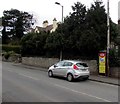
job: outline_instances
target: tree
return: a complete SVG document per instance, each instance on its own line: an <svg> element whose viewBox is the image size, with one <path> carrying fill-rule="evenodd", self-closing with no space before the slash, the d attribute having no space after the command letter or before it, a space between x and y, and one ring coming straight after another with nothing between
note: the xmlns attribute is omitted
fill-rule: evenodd
<svg viewBox="0 0 120 104"><path fill-rule="evenodd" d="M50 50L52 50L52 53L55 49L57 51L54 51L58 53L59 56L59 53L62 49L63 51L63 55L66 54L68 55L70 52L72 55L72 51L74 54L77 49L76 48L78 37L80 37L82 33L82 31L80 31L85 29L84 25L86 13L86 7L82 4L79 2L78 2L73 5L75 6L72 6L73 13L70 13L70 16L68 16L64 19L64 23L60 24L59 25L56 31L57 32L52 33L47 37L46 44L45 46Z"/></svg>
<svg viewBox="0 0 120 104"><path fill-rule="evenodd" d="M72 8L73 12L68 16L65 18L64 19L64 23L59 24L59 25L55 32L51 33L50 33L46 35L42 33L38 34L39 35L34 34L31 36L32 35L27 35L27 37L21 39L24 41L22 45L24 52L32 54L35 54L34 51L40 54L43 55L41 52L43 51L45 56L45 52L51 56L54 57L52 56L58 57L59 54L62 49L63 51L63 58L79 58L83 57L91 59L89 58L98 58L98 53L100 50L104 50L106 49L107 39L107 15L105 11L104 4L103 6L102 2L96 2L93 4L91 6L88 10L86 10L86 6L80 3L81 2L76 2ZM110 20L111 30L111 40L114 41L117 35L116 25ZM34 48L36 47L36 41L39 41L40 43L38 48ZM44 36L47 38L42 38ZM27 50L31 50L32 51L27 51Z"/></svg>
<svg viewBox="0 0 120 104"><path fill-rule="evenodd" d="M71 15L69 16L67 16L64 21L64 22L57 30L58 34L59 33L62 31L64 35L63 36L63 37L65 41L64 47L68 50L71 49L69 50L73 49L74 50L76 48L77 42L79 38L85 29L85 24L84 26L85 22L86 12L87 12L86 10L86 6L82 4L79 2L78 2L73 5L75 6L72 6L72 8L73 12L69 14Z"/></svg>
<svg viewBox="0 0 120 104"><path fill-rule="evenodd" d="M68 16L64 19L64 23L60 25L56 31L56 36L58 33L62 33L61 37L63 38L64 42L63 48L66 53L66 54L70 53L74 55L90 56L92 57L98 55L99 50L104 49L105 49L106 44L107 28L107 16L105 12L104 6L102 6L102 2L96 2L93 4L92 5L90 9L86 10L86 6L80 3L80 2L76 2L72 8L73 12L69 14L71 15L69 16ZM56 43L58 40L58 38L54 38L57 39L57 40L54 40L55 43L51 43L54 47L56 44ZM52 41L48 41L48 43L49 43ZM52 37L51 39L53 39ZM49 45L51 44L47 44Z"/></svg>
<svg viewBox="0 0 120 104"><path fill-rule="evenodd" d="M9 10L5 10L3 13L2 22L2 26L4 27L3 31L4 31L2 35L3 35L2 38L4 38L5 38L6 34L10 41L12 40L15 41L15 40L19 41L27 30L32 26L33 22L33 15L29 14L30 13L20 11L16 9L13 9ZM5 42L3 41L3 43L7 43ZM2 39L4 40L6 39Z"/></svg>
<svg viewBox="0 0 120 104"><path fill-rule="evenodd" d="M54 32L52 33L50 33L47 38L46 40L45 49L47 49L48 53L47 51L47 54L54 54L54 56L57 55L59 55L60 51L64 49L64 41L63 34L62 33Z"/></svg>
<svg viewBox="0 0 120 104"><path fill-rule="evenodd" d="M45 32L41 32L39 33L29 33L23 36L21 40L21 52L23 56L26 55L38 56L45 55L45 51L44 46L45 48L45 42L48 34Z"/></svg>
<svg viewBox="0 0 120 104"><path fill-rule="evenodd" d="M78 42L79 46L79 47L83 49L84 53L89 54L87 55L97 56L99 51L101 50L105 50L106 49L107 37L107 14L105 13L105 9L103 5L102 6L102 2L96 1L98 2L93 2L95 3L91 5L90 9L88 9L86 17L86 24L85 22L86 28L86 32L83 34L82 35L80 41Z"/></svg>
<svg viewBox="0 0 120 104"><path fill-rule="evenodd" d="M106 14L104 6L102 2L96 1L98 2L93 2L95 3L91 5L91 7L88 11L86 17L86 29L89 34L89 36L86 36L87 41L88 39L90 40L85 42L87 42L85 46L84 45L84 41L83 44L81 43L83 47L87 47L86 46L90 48L86 48L87 50L87 51L91 52L95 55L97 56L98 52L102 50L106 50L107 42L107 14ZM110 20L110 33L111 41L114 41L117 35L117 32L115 24L113 23L111 19Z"/></svg>
<svg viewBox="0 0 120 104"><path fill-rule="evenodd" d="M114 42L118 44L116 40L117 40L117 38L119 35L119 30L118 32L119 28L118 30L118 25L111 21L110 22L110 33L111 37L110 38L112 39L109 39L113 42ZM120 45L120 40L119 43Z"/></svg>
<svg viewBox="0 0 120 104"><path fill-rule="evenodd" d="M73 12L69 14L71 15L69 16L67 16L64 21L64 23L59 26L57 30L58 33L63 32L64 46L64 51L71 52L72 54L85 56L92 57L97 57L98 53L100 50L104 50L106 49L107 39L107 14L106 14L104 6L102 2L96 1L98 2L93 2L95 3L91 5L90 9L86 10L86 6L85 6L79 2L75 3L72 7ZM114 23L111 21L110 20L111 28L111 40L114 40L117 35L116 32Z"/></svg>

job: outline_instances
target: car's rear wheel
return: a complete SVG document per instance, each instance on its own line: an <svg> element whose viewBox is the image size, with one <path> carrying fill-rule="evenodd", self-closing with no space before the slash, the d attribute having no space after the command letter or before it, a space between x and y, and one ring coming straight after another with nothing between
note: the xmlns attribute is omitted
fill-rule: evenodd
<svg viewBox="0 0 120 104"><path fill-rule="evenodd" d="M53 72L52 71L48 71L48 75L49 77L53 77Z"/></svg>
<svg viewBox="0 0 120 104"><path fill-rule="evenodd" d="M70 82L73 81L73 75L72 74L68 74L67 76L67 80Z"/></svg>

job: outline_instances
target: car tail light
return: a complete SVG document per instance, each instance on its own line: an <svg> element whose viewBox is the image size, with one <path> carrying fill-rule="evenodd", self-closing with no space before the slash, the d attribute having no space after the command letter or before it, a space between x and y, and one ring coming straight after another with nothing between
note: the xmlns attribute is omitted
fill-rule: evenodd
<svg viewBox="0 0 120 104"><path fill-rule="evenodd" d="M77 65L73 65L73 69L78 70L79 70L78 66Z"/></svg>

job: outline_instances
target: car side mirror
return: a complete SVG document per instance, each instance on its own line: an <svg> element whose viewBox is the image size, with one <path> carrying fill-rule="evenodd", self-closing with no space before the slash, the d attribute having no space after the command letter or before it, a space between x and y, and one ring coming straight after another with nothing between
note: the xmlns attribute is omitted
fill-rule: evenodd
<svg viewBox="0 0 120 104"><path fill-rule="evenodd" d="M58 67L55 63L54 67Z"/></svg>

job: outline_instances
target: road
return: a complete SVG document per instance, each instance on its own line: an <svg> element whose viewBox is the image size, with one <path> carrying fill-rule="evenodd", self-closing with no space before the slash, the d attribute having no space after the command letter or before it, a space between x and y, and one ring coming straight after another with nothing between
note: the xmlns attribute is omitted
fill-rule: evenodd
<svg viewBox="0 0 120 104"><path fill-rule="evenodd" d="M25 68L18 66L16 66L11 63L3 62L2 65L2 98L3 102L118 102L118 86L96 82L88 80L89 81L83 81L69 82L64 79L60 78L50 78L48 77L46 72L38 70L36 70Z"/></svg>
<svg viewBox="0 0 120 104"><path fill-rule="evenodd" d="M1 56L0 59L0 104L2 101L2 65Z"/></svg>

